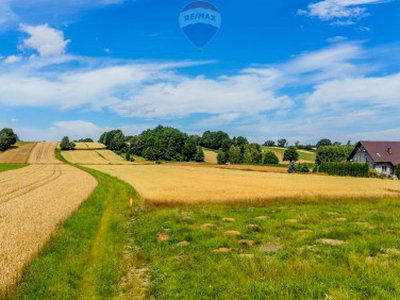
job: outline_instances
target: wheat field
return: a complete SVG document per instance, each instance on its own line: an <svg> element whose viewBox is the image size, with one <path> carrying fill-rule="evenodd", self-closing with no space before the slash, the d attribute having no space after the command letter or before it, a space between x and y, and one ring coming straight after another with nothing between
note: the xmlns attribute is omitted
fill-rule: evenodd
<svg viewBox="0 0 400 300"><path fill-rule="evenodd" d="M21 169L0 173L0 297L5 293L7 289L18 281L25 267L55 232L59 224L65 220L91 193L97 185L97 181L87 173L67 165L59 163L54 154L56 143L40 143L34 148L29 159L30 163L37 162L29 166Z"/></svg>
<svg viewBox="0 0 400 300"><path fill-rule="evenodd" d="M125 160L120 156L109 150L94 150L90 151L84 150L76 150L72 151L63 151L62 154L65 159L71 163L76 164L132 164Z"/></svg>
<svg viewBox="0 0 400 300"><path fill-rule="evenodd" d="M76 144L75 149L79 150L92 149L103 149L107 147L104 144L100 143L89 143L77 142L76 141L75 146Z"/></svg>
<svg viewBox="0 0 400 300"><path fill-rule="evenodd" d="M139 165L135 166L90 166L95 169L117 177L135 187L148 203L163 204L178 203L226 202L235 201L258 200L272 200L276 199L313 197L322 198L360 198L390 197L397 196L400 192L400 186L398 181L376 179L332 177L315 175L308 175L256 172L185 166L163 165L151 165L145 166Z"/></svg>
<svg viewBox="0 0 400 300"><path fill-rule="evenodd" d="M6 151L0 154L0 163L8 164L17 163L26 163L28 160L30 156L32 150L35 146L35 143L30 143L25 145L17 147L15 146L12 147Z"/></svg>

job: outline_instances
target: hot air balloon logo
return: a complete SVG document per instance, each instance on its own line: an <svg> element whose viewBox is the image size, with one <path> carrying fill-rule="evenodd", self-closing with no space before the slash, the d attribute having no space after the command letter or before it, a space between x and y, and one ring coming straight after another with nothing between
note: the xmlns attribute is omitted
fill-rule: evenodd
<svg viewBox="0 0 400 300"><path fill-rule="evenodd" d="M212 4L208 2L204 1L195 1L185 6L182 11L179 18L181 28L188 38L200 49L201 49L210 41L220 28L221 22L221 16L217 8Z"/></svg>

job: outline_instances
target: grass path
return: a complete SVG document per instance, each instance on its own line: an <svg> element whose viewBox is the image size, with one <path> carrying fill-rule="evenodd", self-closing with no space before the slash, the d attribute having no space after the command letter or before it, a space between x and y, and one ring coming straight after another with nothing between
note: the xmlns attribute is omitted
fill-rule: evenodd
<svg viewBox="0 0 400 300"><path fill-rule="evenodd" d="M127 184L115 178L97 171L81 168L96 178L99 184L92 194L81 206L60 228L56 237L46 245L38 258L34 259L25 272L22 282L9 297L9 299L102 299L118 297L118 285L125 272L124 261L124 248L128 242L129 237L127 233L130 218L134 215L134 209L138 207L140 203L136 203L133 209L129 207L129 198L133 196L138 200L138 196L133 188ZM57 156L60 160L65 161L57 150Z"/></svg>

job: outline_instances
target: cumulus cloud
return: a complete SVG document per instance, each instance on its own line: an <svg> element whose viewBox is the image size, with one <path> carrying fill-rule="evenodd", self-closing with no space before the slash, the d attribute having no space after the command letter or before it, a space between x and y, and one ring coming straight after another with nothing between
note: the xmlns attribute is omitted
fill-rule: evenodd
<svg viewBox="0 0 400 300"><path fill-rule="evenodd" d="M15 62L19 62L23 59L21 58L23 57L15 55L12 55L8 56L6 59L5 57L4 63L8 64L17 63Z"/></svg>
<svg viewBox="0 0 400 300"><path fill-rule="evenodd" d="M300 10L297 12L301 15L305 15L311 17L315 17L321 20L326 21L330 21L331 25L342 26L353 25L358 20L366 17L370 15L367 9L366 5L384 3L389 1L387 0L325 0L315 3L308 4L308 10Z"/></svg>
<svg viewBox="0 0 400 300"><path fill-rule="evenodd" d="M88 58L69 55L38 57L15 64L4 64L0 71L0 104L3 108L40 107L61 110L85 110L110 111L127 118L133 117L146 123L148 119L155 119L164 124L172 120L185 120L185 131L192 131L229 124L233 134L257 137L264 136L270 138L275 136L296 137L334 136L338 132L347 132L351 127L363 132L371 131L371 123L365 120L375 119L374 125L382 122L377 130L385 129L389 122L400 122L400 117L392 114L400 108L398 102L400 73L379 75L381 63L370 57L374 51L367 51L362 43L352 42L339 42L319 50L301 53L284 63L265 66L254 66L218 77L194 76L186 74L185 68L211 62L183 61L152 62ZM94 135L106 131L104 127L81 121L64 123L60 122L47 129L55 136L58 131L77 135L83 132L90 132ZM391 114L390 118L377 118L377 116ZM391 47L389 52L397 53L398 49ZM25 134L29 133L28 128L23 128ZM39 137L39 132L30 132Z"/></svg>
<svg viewBox="0 0 400 300"><path fill-rule="evenodd" d="M22 47L24 49L33 49L37 51L42 57L62 55L66 52L66 47L70 40L65 40L63 32L50 27L48 24L40 25L36 26L32 26L24 24L20 24L20 31L27 33L30 37L23 40Z"/></svg>

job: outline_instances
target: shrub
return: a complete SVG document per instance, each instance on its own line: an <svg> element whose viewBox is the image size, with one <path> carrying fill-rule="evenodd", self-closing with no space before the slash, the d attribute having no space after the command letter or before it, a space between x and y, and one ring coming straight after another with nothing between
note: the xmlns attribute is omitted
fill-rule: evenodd
<svg viewBox="0 0 400 300"><path fill-rule="evenodd" d="M319 167L319 172L326 173L330 175L346 176L357 177L369 177L369 165L365 163L360 163L348 162L344 163L338 162L323 162Z"/></svg>
<svg viewBox="0 0 400 300"><path fill-rule="evenodd" d="M296 163L292 161L289 165L288 169L288 173L296 173L298 169Z"/></svg>
<svg viewBox="0 0 400 300"><path fill-rule="evenodd" d="M273 151L269 151L265 153L264 160L264 164L279 164L279 160L275 153L271 152Z"/></svg>
<svg viewBox="0 0 400 300"><path fill-rule="evenodd" d="M398 164L395 171L395 176L396 174L397 179L400 179L400 164Z"/></svg>
<svg viewBox="0 0 400 300"><path fill-rule="evenodd" d="M300 171L302 173L309 173L310 171L308 165L305 163L301 166Z"/></svg>
<svg viewBox="0 0 400 300"><path fill-rule="evenodd" d="M369 172L368 177L373 178L379 178L380 176L379 172L374 169L373 169L369 170Z"/></svg>
<svg viewBox="0 0 400 300"><path fill-rule="evenodd" d="M129 161L131 160L131 156L129 152L128 152L125 157L126 160Z"/></svg>
<svg viewBox="0 0 400 300"><path fill-rule="evenodd" d="M317 150L316 159L316 163L319 165L324 162L342 162L348 159L350 155L354 148L350 146L320 146Z"/></svg>
<svg viewBox="0 0 400 300"><path fill-rule="evenodd" d="M228 156L227 154L223 152L219 152L217 156L218 165L219 164L226 164L228 161Z"/></svg>
<svg viewBox="0 0 400 300"><path fill-rule="evenodd" d="M161 160L156 160L155 163L158 164L162 164Z"/></svg>

